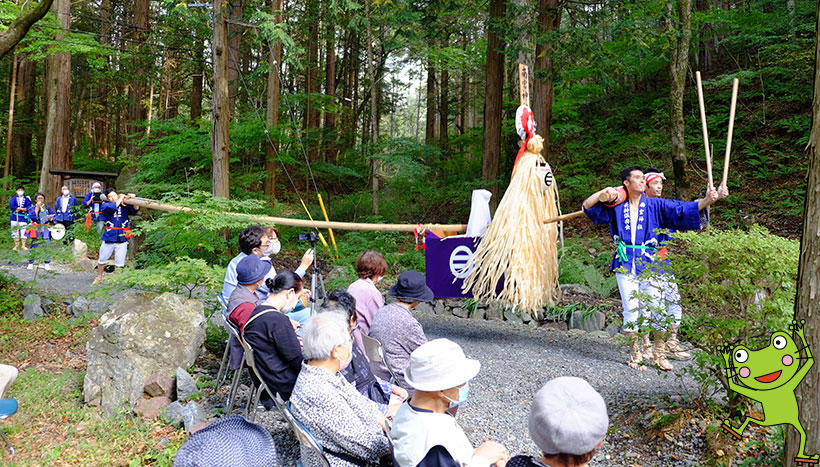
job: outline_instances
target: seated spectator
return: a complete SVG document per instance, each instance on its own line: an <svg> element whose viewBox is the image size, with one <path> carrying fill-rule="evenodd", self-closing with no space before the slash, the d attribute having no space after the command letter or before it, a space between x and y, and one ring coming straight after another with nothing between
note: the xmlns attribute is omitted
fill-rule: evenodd
<svg viewBox="0 0 820 467"><path fill-rule="evenodd" d="M385 421L383 416L371 402L363 396L339 374L340 369L348 365L352 357L352 340L347 322L337 313L323 313L309 319L303 332L305 362L303 363L291 397L291 409L296 419L300 421L324 448L324 452L331 466L363 465L377 462L389 453L390 443L385 433ZM301 459L304 466L321 466L312 449L301 446Z"/></svg>
<svg viewBox="0 0 820 467"><path fill-rule="evenodd" d="M245 341L254 351L256 369L272 393L278 393L285 401L289 398L301 367L302 353L293 322L284 314L293 309L303 292L301 280L293 271L282 271L276 275L274 279L265 279L271 292L267 299L255 308L244 325L242 336ZM263 392L262 401L266 408L270 408L273 402ZM256 377L252 376L254 383L258 384Z"/></svg>
<svg viewBox="0 0 820 467"><path fill-rule="evenodd" d="M224 279L221 297L225 302L229 299L233 290L237 285L237 275L236 268L240 260L249 255L255 255L261 258L267 255L265 253L271 251L271 241L268 237L264 227L256 225L252 225L242 230L239 236L239 245L241 252L229 262ZM304 255L299 267L296 271L298 277L303 278L308 268L312 263L314 254L312 249L308 249ZM269 293L269 289L264 283L256 292L260 299L265 300ZM276 271L272 267L267 277L272 278L276 275ZM278 238L274 242L278 242Z"/></svg>
<svg viewBox="0 0 820 467"><path fill-rule="evenodd" d="M459 405L466 401L469 390L469 381L480 371L480 363L475 359L467 359L459 345L447 339L435 339L421 346L412 353L406 373L406 382L416 390L409 400L402 405L394 419L390 433L393 444L394 458L400 467L463 466L488 466L492 464L503 467L509 457L507 451L501 444L487 440L475 449L453 416L447 413L448 409Z"/></svg>
<svg viewBox="0 0 820 467"><path fill-rule="evenodd" d="M6 392L11 385L15 380L18 375L18 371L15 367L10 365L0 364L0 398L4 397Z"/></svg>
<svg viewBox="0 0 820 467"><path fill-rule="evenodd" d="M356 264L356 269L359 279L355 281L346 290L355 298L359 327L354 333L355 344L364 350L361 338L361 334L369 335L370 327L374 316L379 309L384 306L384 299L381 292L374 285L379 282L387 271L388 266L382 254L375 250L367 250L358 257Z"/></svg>
<svg viewBox="0 0 820 467"><path fill-rule="evenodd" d="M263 426L246 421L243 417L235 415L222 418L191 434L179 449L175 455L173 467L212 467L231 466L256 467L276 467L278 463L277 453L274 441L267 429Z"/></svg>
<svg viewBox="0 0 820 467"><path fill-rule="evenodd" d="M237 279L238 285L234 288L226 307L230 320L241 332L254 309L263 301L256 294L256 290L263 284L272 265L268 262L260 260L256 255L250 255L243 258L237 266ZM230 367L235 370L239 368L244 354L243 348L235 337L230 336Z"/></svg>
<svg viewBox="0 0 820 467"><path fill-rule="evenodd" d="M350 365L341 370L341 374L351 383L353 383L359 392L376 404L382 414L389 418L393 417L401 404L408 396L407 391L375 376L372 372L369 361L362 350L354 344L353 349L353 355ZM333 312L341 315L349 323L351 333L357 328L357 317L355 305L355 300L352 295L340 289L329 292L320 312Z"/></svg>
<svg viewBox="0 0 820 467"><path fill-rule="evenodd" d="M427 302L434 298L432 290L426 286L424 274L414 270L410 270L402 273L399 277L396 284L389 290L388 295L395 297L395 301L381 308L376 314L371 324L369 335L379 341L383 348L385 359L394 371L401 387L408 388L404 378L404 371L408 364L411 353L427 341L420 323L414 318L411 312L421 301ZM382 379L389 380L391 375L383 363L372 362L373 372Z"/></svg>
<svg viewBox="0 0 820 467"><path fill-rule="evenodd" d="M515 456L507 463L507 467L533 467L547 465L557 467L586 466L601 446L608 430L609 422L606 405L601 395L584 380L576 377L558 377L546 383L535 395L529 418L529 430L531 438L542 452L538 457Z"/></svg>

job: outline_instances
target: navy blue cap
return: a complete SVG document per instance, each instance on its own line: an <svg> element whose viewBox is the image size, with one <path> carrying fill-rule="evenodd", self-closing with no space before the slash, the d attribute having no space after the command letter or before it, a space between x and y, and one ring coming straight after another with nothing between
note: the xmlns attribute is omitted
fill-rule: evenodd
<svg viewBox="0 0 820 467"><path fill-rule="evenodd" d="M428 302L434 299L434 293L426 284L425 276L421 272L414 270L409 270L400 274L396 284L389 290L388 294L406 303L419 302Z"/></svg>
<svg viewBox="0 0 820 467"><path fill-rule="evenodd" d="M247 256L239 261L236 268L237 274L237 283L243 285L252 284L259 281L265 277L273 266L270 262L261 260L258 256L252 254Z"/></svg>

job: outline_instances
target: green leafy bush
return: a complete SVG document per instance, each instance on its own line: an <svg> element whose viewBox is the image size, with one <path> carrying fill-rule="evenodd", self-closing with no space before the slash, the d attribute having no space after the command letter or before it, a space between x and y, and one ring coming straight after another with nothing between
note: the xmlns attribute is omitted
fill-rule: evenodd
<svg viewBox="0 0 820 467"><path fill-rule="evenodd" d="M724 344L734 345L742 343L752 348L767 346L772 331L785 330L792 317L799 253L799 242L772 235L763 227L755 226L747 231L711 229L705 232L677 233L669 252L670 269L680 289L684 309L682 330L689 342L702 351L696 354L695 363L689 370L704 391L716 389L720 385L729 393L720 355L716 351L716 346Z"/></svg>
<svg viewBox="0 0 820 467"><path fill-rule="evenodd" d="M21 310L23 305L23 296L20 290L20 284L16 278L4 272L0 272L0 314L7 314Z"/></svg>
<svg viewBox="0 0 820 467"><path fill-rule="evenodd" d="M119 271L110 282L109 288L123 289L136 288L149 292L160 293L169 292L184 294L191 298L198 289L207 296L213 295L221 289L223 283L224 269L220 267L211 265L201 259L193 259L186 256L182 256L171 262L163 265L144 269L137 269L125 268Z"/></svg>

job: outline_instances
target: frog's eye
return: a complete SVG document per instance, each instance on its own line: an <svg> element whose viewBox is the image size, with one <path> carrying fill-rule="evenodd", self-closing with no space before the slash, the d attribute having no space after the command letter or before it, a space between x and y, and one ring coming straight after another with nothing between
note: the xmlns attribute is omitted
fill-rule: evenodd
<svg viewBox="0 0 820 467"><path fill-rule="evenodd" d="M743 363L747 361L748 357L748 353L747 351L742 349L737 349L739 350L735 351L734 356L735 360L739 363Z"/></svg>
<svg viewBox="0 0 820 467"><path fill-rule="evenodd" d="M785 348L787 344L787 339L783 336L777 336L773 339L772 343L775 348L779 350Z"/></svg>

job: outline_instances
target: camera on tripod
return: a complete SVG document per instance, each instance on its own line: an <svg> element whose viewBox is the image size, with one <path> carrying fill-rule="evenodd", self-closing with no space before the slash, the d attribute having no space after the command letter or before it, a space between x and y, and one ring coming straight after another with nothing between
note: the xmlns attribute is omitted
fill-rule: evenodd
<svg viewBox="0 0 820 467"><path fill-rule="evenodd" d="M298 241L305 241L309 242L312 244L318 243L319 239L317 233L314 231L310 231L310 232L298 234Z"/></svg>

